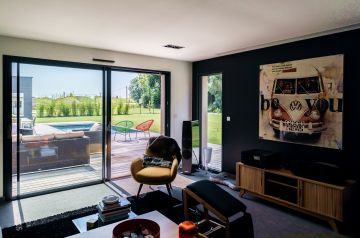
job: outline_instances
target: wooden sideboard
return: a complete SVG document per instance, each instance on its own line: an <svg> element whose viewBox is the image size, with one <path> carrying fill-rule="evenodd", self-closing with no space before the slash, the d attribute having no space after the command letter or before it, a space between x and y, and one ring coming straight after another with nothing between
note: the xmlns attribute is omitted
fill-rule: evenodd
<svg viewBox="0 0 360 238"><path fill-rule="evenodd" d="M336 221L342 222L344 217L344 205L349 195L353 182L348 180L346 185L342 186L335 185L317 181L297 176L292 173L288 170L282 169L276 170L259 168L246 165L240 162L236 162L236 183L240 190L240 195L243 196L248 193L269 201L309 214L328 221L334 231L338 232Z"/></svg>

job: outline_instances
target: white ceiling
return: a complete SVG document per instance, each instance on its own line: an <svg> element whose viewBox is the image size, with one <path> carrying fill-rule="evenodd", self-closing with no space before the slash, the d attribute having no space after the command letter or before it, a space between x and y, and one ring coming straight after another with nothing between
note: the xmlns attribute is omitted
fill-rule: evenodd
<svg viewBox="0 0 360 238"><path fill-rule="evenodd" d="M0 0L0 35L10 36L68 44L175 59L189 61L195 61L214 57L263 45L311 34L327 31L360 23L360 0ZM168 43L184 46L181 50L170 49L162 47Z"/></svg>

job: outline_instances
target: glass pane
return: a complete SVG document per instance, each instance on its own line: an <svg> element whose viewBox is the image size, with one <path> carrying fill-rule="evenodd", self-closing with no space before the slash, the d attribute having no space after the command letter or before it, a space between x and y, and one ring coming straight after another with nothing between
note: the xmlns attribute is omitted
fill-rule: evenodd
<svg viewBox="0 0 360 238"><path fill-rule="evenodd" d="M208 163L209 168L214 170L221 171L222 165L222 74L215 74L207 77L207 126L207 145L206 143L207 149L203 148L203 156L206 155L209 157L204 160Z"/></svg>
<svg viewBox="0 0 360 238"><path fill-rule="evenodd" d="M17 91L17 63L12 63L12 98L11 102L12 108L12 158L12 196L17 196L18 192L17 165L17 143L18 139L17 132L17 122L18 116L17 109L18 103L16 89ZM19 102L21 100L21 96L20 98ZM20 106L19 104L19 108L21 108Z"/></svg>
<svg viewBox="0 0 360 238"><path fill-rule="evenodd" d="M70 186L92 181L97 181L102 179L102 85L102 71L83 69L25 64L20 64L20 91L14 93L20 96L20 122L18 126L20 131L19 161L20 165L20 194L26 194Z"/></svg>
<svg viewBox="0 0 360 238"><path fill-rule="evenodd" d="M130 175L130 167L131 161L144 155L147 142L150 137L162 134L161 117L161 97L162 93L161 80L161 76L157 74L152 74L128 72L113 71L111 77L111 114L112 116L111 121L112 125L111 136L111 177L114 178Z"/></svg>

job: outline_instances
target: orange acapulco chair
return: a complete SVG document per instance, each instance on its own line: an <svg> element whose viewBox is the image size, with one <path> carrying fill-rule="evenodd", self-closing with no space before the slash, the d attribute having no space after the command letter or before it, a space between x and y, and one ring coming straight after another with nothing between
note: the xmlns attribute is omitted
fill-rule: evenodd
<svg viewBox="0 0 360 238"><path fill-rule="evenodd" d="M154 120L152 119L145 121L137 125L136 125L135 129L137 130L136 135L136 139L137 137L137 132L142 132L144 133L144 137L146 137L146 133L148 133L150 139L150 129L154 122Z"/></svg>

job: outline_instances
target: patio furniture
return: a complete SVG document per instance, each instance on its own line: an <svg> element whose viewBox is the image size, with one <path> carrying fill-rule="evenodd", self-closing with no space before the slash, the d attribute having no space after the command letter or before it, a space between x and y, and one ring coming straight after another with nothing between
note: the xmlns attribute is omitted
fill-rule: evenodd
<svg viewBox="0 0 360 238"><path fill-rule="evenodd" d="M165 167L158 167L154 166L150 167L145 167L143 163L143 158L139 158L133 161L131 165L131 173L133 177L140 185L138 190L137 197L138 197L142 188L143 184L152 185L161 185L165 184L169 195L171 196L171 192L170 189L172 189L171 184L177 175L178 165L181 160L181 154L180 149L176 141L172 138L164 136L157 137L153 137L149 138L149 142L145 152L146 156L151 156L173 161L171 168Z"/></svg>
<svg viewBox="0 0 360 238"><path fill-rule="evenodd" d="M115 139L117 134L121 134L125 136L125 142L126 140L126 136L128 135L131 141L130 133L135 131L134 129L130 129L133 127L134 123L132 121L126 120L124 120L119 122L114 125L112 125L112 130L116 131L115 132L114 137L114 141Z"/></svg>
<svg viewBox="0 0 360 238"><path fill-rule="evenodd" d="M99 153L103 152L102 151L103 134L102 125L103 124L98 123L94 123L94 125L88 130L90 131L84 131L85 136L89 137L90 141L90 154Z"/></svg>
<svg viewBox="0 0 360 238"><path fill-rule="evenodd" d="M137 137L137 132L142 132L144 133L144 137L146 137L146 131L148 134L150 139L150 127L153 125L154 121L153 119L149 119L151 120L147 120L135 126L136 132L136 139Z"/></svg>
<svg viewBox="0 0 360 238"><path fill-rule="evenodd" d="M33 172L41 170L55 169L73 166L88 164L90 163L89 142L89 138L82 132L72 132L59 134L41 135L22 135L20 138L19 157L20 173ZM12 173L16 175L17 155L16 150L17 146L16 139L12 144Z"/></svg>

